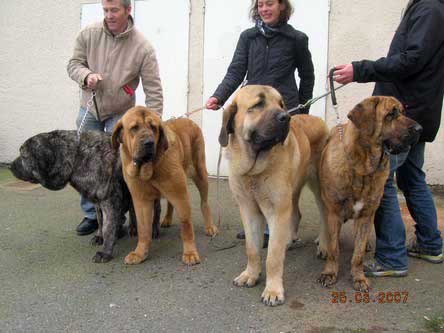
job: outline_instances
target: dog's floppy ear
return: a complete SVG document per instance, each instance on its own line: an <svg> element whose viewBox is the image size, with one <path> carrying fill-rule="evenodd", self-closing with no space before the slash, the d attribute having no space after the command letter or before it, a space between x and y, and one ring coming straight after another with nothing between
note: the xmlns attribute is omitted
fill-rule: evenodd
<svg viewBox="0 0 444 333"><path fill-rule="evenodd" d="M237 105L234 100L231 105L227 108L224 110L223 115L222 125L219 136L219 142L222 147L226 147L228 144L228 138L229 134L234 133L234 126L233 128L234 117L237 111Z"/></svg>
<svg viewBox="0 0 444 333"><path fill-rule="evenodd" d="M123 142L122 133L123 125L122 120L119 120L115 126L112 135L112 147L117 150L119 147Z"/></svg>
<svg viewBox="0 0 444 333"><path fill-rule="evenodd" d="M358 104L348 113L348 117L355 126L366 134L370 135L374 132L375 128L376 118L376 107L379 101L379 98L373 97L365 100Z"/></svg>
<svg viewBox="0 0 444 333"><path fill-rule="evenodd" d="M168 149L169 145L168 139L166 134L164 126L161 123L159 126L159 138L156 149L156 159L157 159Z"/></svg>

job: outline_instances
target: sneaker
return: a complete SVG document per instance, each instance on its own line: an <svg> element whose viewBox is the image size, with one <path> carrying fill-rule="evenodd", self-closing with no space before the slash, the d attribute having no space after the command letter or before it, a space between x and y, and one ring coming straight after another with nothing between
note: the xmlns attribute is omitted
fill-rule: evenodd
<svg viewBox="0 0 444 333"><path fill-rule="evenodd" d="M403 277L408 275L408 271L407 269L403 270L395 270L388 268L385 267L379 264L374 259L364 263L364 273L366 277Z"/></svg>
<svg viewBox="0 0 444 333"><path fill-rule="evenodd" d="M418 247L416 243L413 243L412 245L407 248L408 254L409 256L424 260L431 263L437 263L435 264L441 263L444 261L444 257L442 251L433 251L421 249Z"/></svg>

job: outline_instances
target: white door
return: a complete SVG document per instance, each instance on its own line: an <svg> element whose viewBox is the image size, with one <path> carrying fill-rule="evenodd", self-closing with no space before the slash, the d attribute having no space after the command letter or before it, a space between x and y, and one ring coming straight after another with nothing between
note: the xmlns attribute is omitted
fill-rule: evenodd
<svg viewBox="0 0 444 333"><path fill-rule="evenodd" d="M187 112L188 90L188 56L189 24L189 14L190 10L189 1L174 1L174 7L170 1L158 0L135 0L135 20L137 28L142 32L154 47L159 65L164 99L163 119L166 120L174 116L180 116ZM136 103L144 106L145 98L141 84L136 92Z"/></svg>
<svg viewBox="0 0 444 333"><path fill-rule="evenodd" d="M188 42L189 20L189 1L178 1L174 5L174 10L171 10L171 4L162 0L137 0L134 2L133 15L137 29L142 32L154 47L159 65L161 82L162 82L164 101L163 119L167 119L184 114L187 110L188 77ZM103 12L101 3L83 4L81 8L81 27L97 21L103 20ZM145 105L145 96L140 83L136 93L136 105Z"/></svg>
<svg viewBox="0 0 444 333"><path fill-rule="evenodd" d="M213 93L223 78L233 55L240 34L244 29L254 26L248 18L250 1L228 0L206 0L205 19L204 64L204 103ZM293 0L294 13L289 22L293 27L306 33L309 37L309 45L315 69L316 80L313 95L317 96L326 92L325 85L325 80L327 73L328 36L328 0ZM218 136L220 129L222 117L222 111L207 111L203 113L202 127L205 139L207 166L210 175L216 175L218 154L219 150ZM325 100L320 100L310 108L310 114L325 118ZM221 175L227 175L227 165L224 161L221 166Z"/></svg>

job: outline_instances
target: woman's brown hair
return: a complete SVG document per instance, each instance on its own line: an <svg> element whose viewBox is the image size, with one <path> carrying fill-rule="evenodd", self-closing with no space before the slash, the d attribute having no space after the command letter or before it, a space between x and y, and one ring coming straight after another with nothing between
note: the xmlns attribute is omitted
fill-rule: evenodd
<svg viewBox="0 0 444 333"><path fill-rule="evenodd" d="M279 21L287 23L293 13L293 7L290 2L289 0L278 0L279 4L283 4L285 5L285 9L281 11ZM252 0L252 3L250 9L250 17L253 22L261 18L258 12L258 0Z"/></svg>

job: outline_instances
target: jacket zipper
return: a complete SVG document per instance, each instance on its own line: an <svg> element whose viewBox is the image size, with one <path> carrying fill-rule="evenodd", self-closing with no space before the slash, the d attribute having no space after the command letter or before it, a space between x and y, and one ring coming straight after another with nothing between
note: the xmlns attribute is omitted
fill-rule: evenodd
<svg viewBox="0 0 444 333"><path fill-rule="evenodd" d="M266 46L265 61L265 67L263 73L264 76L268 71L268 67L269 63L268 65L269 51L269 43L267 38L265 38L266 42Z"/></svg>

